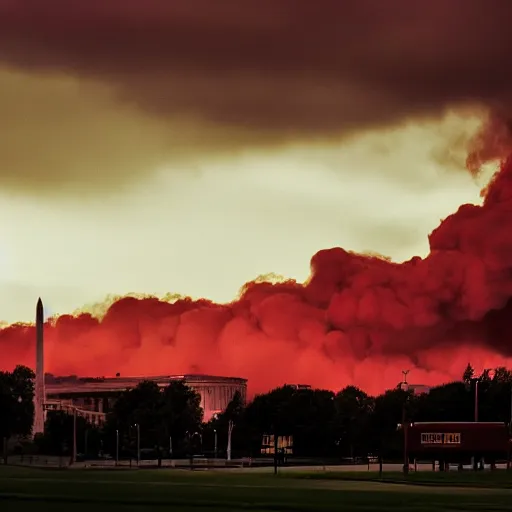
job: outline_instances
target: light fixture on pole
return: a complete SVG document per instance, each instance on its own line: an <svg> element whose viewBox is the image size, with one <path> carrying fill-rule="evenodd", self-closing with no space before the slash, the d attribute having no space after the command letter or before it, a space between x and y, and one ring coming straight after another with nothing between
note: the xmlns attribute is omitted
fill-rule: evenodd
<svg viewBox="0 0 512 512"><path fill-rule="evenodd" d="M119 431L120 430L116 429L116 453L115 462L116 466L118 465L119 461Z"/></svg>
<svg viewBox="0 0 512 512"><path fill-rule="evenodd" d="M137 439L137 465L141 464L140 463L140 426L138 423L134 425L136 429Z"/></svg>
<svg viewBox="0 0 512 512"><path fill-rule="evenodd" d="M77 409L75 406L73 409L73 429L72 450L72 458L71 462L72 464L76 463L77 455Z"/></svg>

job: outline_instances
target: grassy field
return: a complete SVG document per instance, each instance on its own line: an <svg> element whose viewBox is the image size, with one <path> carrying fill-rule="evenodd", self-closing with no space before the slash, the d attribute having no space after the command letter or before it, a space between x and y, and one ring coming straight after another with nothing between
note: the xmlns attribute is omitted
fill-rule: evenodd
<svg viewBox="0 0 512 512"><path fill-rule="evenodd" d="M409 485L376 481L374 474L355 474L348 473L282 474L276 477L266 474L257 475L217 472L195 472L176 470L50 470L0 467L0 511L5 512L23 511L36 508L41 511L103 512L162 510L229 512L248 510L259 512L268 511L322 511L341 510L362 511L377 510L425 512L434 510L438 512L460 510L512 510L512 491L507 489L509 475L501 472L481 474L493 488L477 488L474 484L475 474L418 474L408 481ZM428 484L438 483L436 487L426 487L409 483L421 483L420 476L429 477ZM466 483L471 487L453 487ZM458 475L459 481L453 481Z"/></svg>
<svg viewBox="0 0 512 512"><path fill-rule="evenodd" d="M419 486L446 486L512 489L512 471L499 470L499 471L489 471L481 472L467 471L459 472L455 471L445 472L436 472L424 471L416 473L412 472L406 476L401 472L383 472L381 477L377 472L359 472L341 471L317 472L290 474L290 477L306 480L358 481L371 481L389 483L405 484Z"/></svg>

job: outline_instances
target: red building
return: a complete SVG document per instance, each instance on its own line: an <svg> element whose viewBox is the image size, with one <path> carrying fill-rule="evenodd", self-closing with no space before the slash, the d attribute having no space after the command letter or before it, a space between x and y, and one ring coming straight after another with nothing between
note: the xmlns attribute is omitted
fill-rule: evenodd
<svg viewBox="0 0 512 512"><path fill-rule="evenodd" d="M418 422L410 425L407 434L408 453L410 458L426 460L438 460L450 463L466 463L473 457L477 460L484 459L489 462L501 460L508 460L510 448L509 426L502 422Z"/></svg>

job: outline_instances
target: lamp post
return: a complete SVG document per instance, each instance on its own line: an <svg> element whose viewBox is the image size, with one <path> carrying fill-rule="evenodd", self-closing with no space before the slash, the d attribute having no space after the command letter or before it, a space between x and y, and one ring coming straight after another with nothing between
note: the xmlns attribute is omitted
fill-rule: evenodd
<svg viewBox="0 0 512 512"><path fill-rule="evenodd" d="M470 379L469 384L474 383L475 392L474 393L474 422L479 422L479 384L484 376L487 376L488 378L492 378L494 373L491 369L484 369L481 376ZM473 462L473 469L477 470L478 466L477 459L474 455ZM511 421L512 419L512 397L511 399Z"/></svg>
<svg viewBox="0 0 512 512"><path fill-rule="evenodd" d="M402 419L403 441L403 453L404 457L403 468L403 472L406 476L409 471L408 439L408 429L407 410L406 410L409 397L407 393L402 408ZM408 393L409 387L407 380L407 375L409 372L409 370L402 370L403 377L403 381L400 387L404 392Z"/></svg>
<svg viewBox="0 0 512 512"><path fill-rule="evenodd" d="M72 453L71 464L72 464L76 463L77 453L77 409L75 406L73 409L73 430L72 449Z"/></svg>
<svg viewBox="0 0 512 512"><path fill-rule="evenodd" d="M494 372L489 369L484 369L481 377L475 377L470 379L469 384L474 383L474 387L475 391L474 396L474 422L479 422L479 385L482 379L485 374L489 379L493 379ZM512 420L512 393L511 395L511 422Z"/></svg>
<svg viewBox="0 0 512 512"><path fill-rule="evenodd" d="M190 467L191 471L193 469L194 453L193 444L193 440L195 436L199 436L201 445L201 453L202 451L202 435L201 433L197 431L193 432L187 431L186 434L188 441L189 457Z"/></svg>
<svg viewBox="0 0 512 512"><path fill-rule="evenodd" d="M214 458L217 459L217 446L218 448L217 442L218 440L217 435L217 431L218 430L214 429Z"/></svg>
<svg viewBox="0 0 512 512"><path fill-rule="evenodd" d="M117 466L119 462L119 431L120 430L116 429L116 441L115 460L115 465Z"/></svg>
<svg viewBox="0 0 512 512"><path fill-rule="evenodd" d="M172 459L173 453L172 436L169 436L169 457L171 461Z"/></svg>
<svg viewBox="0 0 512 512"><path fill-rule="evenodd" d="M474 396L474 403L473 410L474 422L478 422L479 413L478 406L478 386L480 379L479 377L475 377L466 382L466 389L469 391L471 388L471 384L473 384L475 389Z"/></svg>
<svg viewBox="0 0 512 512"><path fill-rule="evenodd" d="M475 385L474 404L474 422L478 422L479 416L478 397L478 392L480 379L475 379Z"/></svg>
<svg viewBox="0 0 512 512"><path fill-rule="evenodd" d="M511 395L510 404L510 422L509 426L510 430L510 434L512 435L512 383L510 383L510 391Z"/></svg>
<svg viewBox="0 0 512 512"><path fill-rule="evenodd" d="M140 426L137 422L135 425L137 437L137 447L136 445L137 453L137 465L141 464L140 463Z"/></svg>
<svg viewBox="0 0 512 512"><path fill-rule="evenodd" d="M227 452L227 460L231 462L231 445L232 433L234 426L234 422L231 420L229 420L228 425L228 433Z"/></svg>

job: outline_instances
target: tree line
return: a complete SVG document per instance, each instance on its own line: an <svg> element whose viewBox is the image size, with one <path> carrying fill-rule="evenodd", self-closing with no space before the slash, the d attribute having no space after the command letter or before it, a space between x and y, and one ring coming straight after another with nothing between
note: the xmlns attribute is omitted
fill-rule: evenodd
<svg viewBox="0 0 512 512"><path fill-rule="evenodd" d="M89 424L82 418L77 418L76 431L77 452L89 456L107 454L118 458L137 457L142 450L145 458L179 458L202 454L211 457L255 457L261 454L263 435L293 436L293 452L295 457L348 458L367 458L370 454L388 459L400 459L402 448L402 435L398 427L404 421L475 421L475 396L479 421L500 421L509 423L512 415L512 372L503 367L477 375L469 364L460 380L432 388L428 393L415 394L405 386L399 386L376 397L370 396L356 386L348 386L337 393L319 389L297 389L291 386L284 386L257 396L246 405L236 393L225 411L205 423L200 405L200 396L183 382L172 382L162 390L155 382L145 381L134 388L121 393L101 428ZM0 432L3 438L28 435L33 416L33 372L20 366L12 374L0 373ZM44 436L35 440L40 451L49 454L70 454L73 442L73 417L61 412L48 412Z"/></svg>

